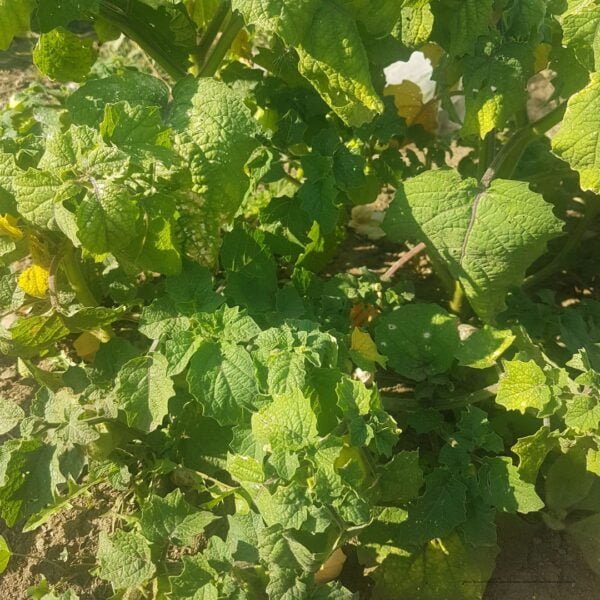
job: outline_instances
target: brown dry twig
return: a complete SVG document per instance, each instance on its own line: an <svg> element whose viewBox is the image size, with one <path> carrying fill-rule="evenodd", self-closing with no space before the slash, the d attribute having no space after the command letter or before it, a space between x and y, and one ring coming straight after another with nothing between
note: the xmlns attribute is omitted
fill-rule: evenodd
<svg viewBox="0 0 600 600"><path fill-rule="evenodd" d="M413 247L409 251L404 254L395 262L391 266L381 277L382 281L386 282L390 281L398 270L399 270L406 264L423 251L424 251L426 247L425 243L421 242Z"/></svg>

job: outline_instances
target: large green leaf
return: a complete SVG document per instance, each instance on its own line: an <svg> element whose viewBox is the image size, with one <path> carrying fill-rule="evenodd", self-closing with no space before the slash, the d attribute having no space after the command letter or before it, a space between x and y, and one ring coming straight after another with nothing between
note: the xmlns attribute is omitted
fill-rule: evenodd
<svg viewBox="0 0 600 600"><path fill-rule="evenodd" d="M148 541L141 535L135 531L127 532L118 529L111 538L104 532L100 533L97 556L98 564L98 576L110 582L115 590L124 589L138 586L148 581L154 574L155 568L151 560L151 551Z"/></svg>
<svg viewBox="0 0 600 600"><path fill-rule="evenodd" d="M152 495L143 505L140 517L140 525L141 531L145 538L151 542L163 546L171 542L181 546L192 545L194 541L203 531L206 526L217 518L211 513L206 511L199 511L186 502L178 488L163 498L158 496Z"/></svg>
<svg viewBox="0 0 600 600"><path fill-rule="evenodd" d="M313 85L329 105L348 125L357 126L372 120L374 116L383 111L383 104L375 92L371 82L367 55L353 14L343 7L333 2L316 0L233 0L233 7L241 12L246 22L279 35L287 45L295 47L299 55L299 70Z"/></svg>
<svg viewBox="0 0 600 600"><path fill-rule="evenodd" d="M496 402L509 410L517 410L524 414L529 409L540 411L552 400L552 390L548 384L546 375L540 366L533 361L523 361L515 359L504 363L505 370L500 379Z"/></svg>
<svg viewBox="0 0 600 600"><path fill-rule="evenodd" d="M375 332L379 351L388 358L389 366L402 375L418 381L423 380L429 376L445 372L449 369L459 348L458 320L440 307L433 304L417 304L403 306L379 319Z"/></svg>
<svg viewBox="0 0 600 600"><path fill-rule="evenodd" d="M315 442L317 437L316 418L309 399L304 397L300 391L288 395L276 397L274 401L252 416L252 431L259 442L270 444L273 450L284 452L295 452Z"/></svg>
<svg viewBox="0 0 600 600"><path fill-rule="evenodd" d="M128 245L138 235L138 223L140 219L140 211L137 199L131 196L128 190L122 185L96 183L79 206L77 213L78 237L84 248L95 254L118 251Z"/></svg>
<svg viewBox="0 0 600 600"><path fill-rule="evenodd" d="M479 37L487 34L492 24L493 8L494 0L443 0L434 4L434 10L437 34L443 47L453 56L461 56L473 53Z"/></svg>
<svg viewBox="0 0 600 600"><path fill-rule="evenodd" d="M416 47L426 43L431 34L434 23L434 18L431 9L431 0L403 0L401 12L401 30L399 36L403 44L409 47Z"/></svg>
<svg viewBox="0 0 600 600"><path fill-rule="evenodd" d="M11 43L15 35L25 32L29 29L30 21L30 14L32 10L32 0L0 0L0 50L7 50Z"/></svg>
<svg viewBox="0 0 600 600"><path fill-rule="evenodd" d="M434 265L450 271L451 275L461 283L474 310L483 320L492 321L505 307L505 296L510 289L521 285L527 269L545 250L547 242L559 234L562 224L553 214L551 205L545 203L542 196L531 191L526 183L516 181L494 180L488 189L479 188L475 179L462 179L458 173L448 170L426 172L405 182L399 189L386 217L383 228L394 241L403 242L407 239L418 239L425 242Z"/></svg>
<svg viewBox="0 0 600 600"><path fill-rule="evenodd" d="M506 512L514 512L527 513L541 510L545 505L536 493L534 484L523 481L519 475L517 468L512 463L511 459L507 457L485 457L478 475L481 489L485 501L499 510Z"/></svg>
<svg viewBox="0 0 600 600"><path fill-rule="evenodd" d="M212 417L222 425L232 425L238 423L245 411L252 409L259 393L256 384L254 366L250 354L241 346L227 342L221 344L206 342L197 351L191 360L187 378L192 395L200 401L204 408L204 414Z"/></svg>
<svg viewBox="0 0 600 600"><path fill-rule="evenodd" d="M512 43L501 47L489 56L481 55L467 57L464 62L465 117L462 131L466 135L478 135L482 139L492 130L503 126L520 110L527 100L527 80L533 73L533 54L529 44Z"/></svg>
<svg viewBox="0 0 600 600"><path fill-rule="evenodd" d="M457 533L450 537L429 542L422 551L407 555L389 555L374 572L373 577L376 582L372 595L379 600L397 600L401 598L409 598L413 600L439 600L443 599L464 600L480 600L495 566L495 558L499 551L497 546L474 547L464 541Z"/></svg>
<svg viewBox="0 0 600 600"><path fill-rule="evenodd" d="M570 0L569 8L560 18L563 30L563 43L574 50L579 61L590 71L598 71L600 67L600 4L594 0Z"/></svg>
<svg viewBox="0 0 600 600"><path fill-rule="evenodd" d="M174 394L173 382L167 374L168 366L166 358L160 354L154 353L153 355L135 358L125 364L119 374L117 381L116 396L120 406L125 413L128 425L148 432L153 430L161 424L168 411L168 401Z"/></svg>
<svg viewBox="0 0 600 600"><path fill-rule="evenodd" d="M567 110L560 130L552 140L553 151L569 163L572 168L579 172L581 189L600 193L600 73L592 73L590 82L587 87L570 98L567 105Z"/></svg>
<svg viewBox="0 0 600 600"><path fill-rule="evenodd" d="M47 33L42 33L33 54L33 60L40 71L52 79L60 81L82 81L86 76L96 60L97 54L91 39L81 37L63 28L59 27Z"/></svg>
<svg viewBox="0 0 600 600"><path fill-rule="evenodd" d="M168 87L161 80L144 73L132 70L127 70L106 78L89 80L67 98L66 105L73 123L80 125L95 126L101 121L107 104L119 102L126 102L131 106L157 106L162 108L166 106L169 94Z"/></svg>
<svg viewBox="0 0 600 600"><path fill-rule="evenodd" d="M100 3L100 0L62 0L58 2L46 2L42 0L38 5L37 14L42 32L47 32L59 26L67 26L72 22L78 20L85 20L97 15Z"/></svg>
<svg viewBox="0 0 600 600"><path fill-rule="evenodd" d="M240 97L223 83L212 79L200 79L186 78L173 89L173 102L170 108L169 123L176 132L176 146L191 168L194 194L190 193L180 206L182 217L180 223L186 236L187 243L186 252L194 258L212 265L215 261L220 228L230 222L240 206L249 185L249 180L243 168L258 144L255 138L258 128Z"/></svg>

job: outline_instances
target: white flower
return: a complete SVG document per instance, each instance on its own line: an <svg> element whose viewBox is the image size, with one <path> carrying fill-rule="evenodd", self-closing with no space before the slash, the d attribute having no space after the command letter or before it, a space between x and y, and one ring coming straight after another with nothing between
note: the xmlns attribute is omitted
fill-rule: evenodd
<svg viewBox="0 0 600 600"><path fill-rule="evenodd" d="M408 61L398 61L384 68L384 72L387 85L398 85L405 81L410 81L418 85L421 90L424 104L432 100L435 96L436 82L432 80L433 68L431 61L421 52L417 51L412 53Z"/></svg>

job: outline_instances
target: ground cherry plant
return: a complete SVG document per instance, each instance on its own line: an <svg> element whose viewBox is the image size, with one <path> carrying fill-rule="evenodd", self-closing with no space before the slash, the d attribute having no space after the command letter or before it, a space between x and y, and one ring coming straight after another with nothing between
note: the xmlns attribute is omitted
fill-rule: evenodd
<svg viewBox="0 0 600 600"><path fill-rule="evenodd" d="M108 582L114 598L292 600L472 600L481 599L498 555L497 521L504 512L566 532L600 573L600 303L597 297L600 172L600 1L579 0L0 0L0 47L8 50L16 35L34 42L32 60L46 79L15 95L0 113L0 348L38 388L26 406L5 398L0 402L0 516L8 527L32 532L83 496L102 489L113 498L115 531L100 533L92 576ZM366 269L350 221L382 260ZM137 67L117 57L122 43L141 50ZM533 107L530 82L546 81L547 96ZM0 571L10 567L12 549L0 537ZM75 599L75 592L61 587L34 597ZM389 252L400 259L382 278Z"/></svg>

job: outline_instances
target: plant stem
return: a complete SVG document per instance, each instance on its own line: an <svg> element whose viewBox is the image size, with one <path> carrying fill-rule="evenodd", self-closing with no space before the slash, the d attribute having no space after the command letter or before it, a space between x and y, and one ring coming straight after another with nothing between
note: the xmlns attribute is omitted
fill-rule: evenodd
<svg viewBox="0 0 600 600"><path fill-rule="evenodd" d="M206 57L216 38L218 33L222 28L230 12L230 2L223 2L218 8L203 34L201 38L196 51L196 55L199 67L202 67L206 61Z"/></svg>
<svg viewBox="0 0 600 600"><path fill-rule="evenodd" d="M496 130L494 129L488 133L484 139L480 143L478 170L478 177L481 179L489 167L494 158L496 146Z"/></svg>
<svg viewBox="0 0 600 600"><path fill-rule="evenodd" d="M164 52L156 41L156 35L148 24L134 19L129 18L128 14L120 7L113 4L112 2L104 0L100 5L100 15L114 25L124 34L139 45L146 53L162 67L167 74L176 81L186 76L186 70L174 61Z"/></svg>
<svg viewBox="0 0 600 600"><path fill-rule="evenodd" d="M517 131L508 141L494 159L489 167L481 178L481 183L483 187L488 187L495 178L511 178L526 148L532 142L538 137L545 134L549 130L561 121L566 110L566 103L563 103L537 121L526 126Z"/></svg>
<svg viewBox="0 0 600 600"><path fill-rule="evenodd" d="M450 309L457 315L461 313L463 308L464 301L465 295L462 286L459 281L456 281L453 296L449 304Z"/></svg>
<svg viewBox="0 0 600 600"><path fill-rule="evenodd" d="M524 283L524 287L529 288L537 285L549 277L565 265L570 255L580 244L590 224L600 212L600 204L596 202L586 204L585 214L581 217L574 230L560 251L550 263L526 279Z"/></svg>
<svg viewBox="0 0 600 600"><path fill-rule="evenodd" d="M392 264L390 268L381 276L381 281L387 282L391 280L395 274L400 269L411 260L423 251L426 247L425 243L421 242L402 255L396 262Z"/></svg>
<svg viewBox="0 0 600 600"><path fill-rule="evenodd" d="M232 14L219 39L199 72L199 77L210 77L214 76L236 37L242 29L244 24L242 16L237 12Z"/></svg>
<svg viewBox="0 0 600 600"><path fill-rule="evenodd" d="M70 247L65 252L62 259L62 265L67 278L79 301L83 305L93 307L98 306L98 302L89 288L86 281L81 268L80 258L77 256L74 248Z"/></svg>
<svg viewBox="0 0 600 600"><path fill-rule="evenodd" d="M386 410L393 412L417 412L425 408L434 408L437 410L453 410L494 398L497 393L498 385L495 384L468 394L447 399L443 401L431 403L422 402L413 398L399 398L385 395L382 399Z"/></svg>

